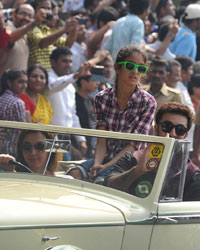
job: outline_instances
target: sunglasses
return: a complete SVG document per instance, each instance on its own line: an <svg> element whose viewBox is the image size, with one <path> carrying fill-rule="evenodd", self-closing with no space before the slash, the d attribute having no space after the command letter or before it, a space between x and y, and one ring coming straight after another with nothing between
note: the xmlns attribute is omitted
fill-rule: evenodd
<svg viewBox="0 0 200 250"><path fill-rule="evenodd" d="M180 124L175 125L171 122L169 121L165 121L160 123L162 131L166 133L170 133L173 128L175 128L176 135L179 136L183 136L188 130L184 125Z"/></svg>
<svg viewBox="0 0 200 250"><path fill-rule="evenodd" d="M34 149L33 148L38 151L44 151L46 148L47 147L46 142L42 141L40 142L35 143L37 144L32 144L27 142L23 142L21 147L22 149L22 151L30 152Z"/></svg>
<svg viewBox="0 0 200 250"><path fill-rule="evenodd" d="M124 62L118 62L119 65L124 64L125 66L125 70L131 72L135 70L136 68L137 70L137 72L142 75L145 75L146 74L148 70L148 66L144 65L137 64L132 62L126 61L122 61Z"/></svg>

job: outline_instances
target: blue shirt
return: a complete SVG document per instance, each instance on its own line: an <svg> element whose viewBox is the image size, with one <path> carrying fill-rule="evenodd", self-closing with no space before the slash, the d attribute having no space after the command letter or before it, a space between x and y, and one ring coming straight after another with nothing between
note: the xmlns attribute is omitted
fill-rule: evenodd
<svg viewBox="0 0 200 250"><path fill-rule="evenodd" d="M108 50L111 54L114 60L115 60L117 53L120 48L130 44L134 44L139 45L141 44L144 38L144 24L142 20L137 15L131 14L127 14L127 15L121 18L119 18L113 27L113 31L111 36L109 38L104 47L105 50Z"/></svg>
<svg viewBox="0 0 200 250"><path fill-rule="evenodd" d="M177 55L183 55L187 56L191 58L195 61L197 52L196 35L191 29L185 26L181 26L183 27L180 27L178 32L173 42L171 43L169 49L170 47L171 52Z"/></svg>

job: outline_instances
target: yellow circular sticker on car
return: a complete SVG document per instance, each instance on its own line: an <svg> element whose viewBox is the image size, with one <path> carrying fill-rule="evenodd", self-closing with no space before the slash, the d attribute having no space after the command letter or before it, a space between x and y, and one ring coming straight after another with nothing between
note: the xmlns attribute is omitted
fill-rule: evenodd
<svg viewBox="0 0 200 250"><path fill-rule="evenodd" d="M160 158L162 157L163 149L164 148L163 145L157 145L159 144L155 145L156 144L152 145L151 145L150 149L149 158Z"/></svg>

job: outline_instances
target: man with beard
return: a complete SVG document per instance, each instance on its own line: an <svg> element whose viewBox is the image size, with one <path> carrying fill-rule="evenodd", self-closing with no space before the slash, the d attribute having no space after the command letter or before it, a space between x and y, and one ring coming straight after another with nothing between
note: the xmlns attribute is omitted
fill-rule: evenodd
<svg viewBox="0 0 200 250"><path fill-rule="evenodd" d="M168 64L166 60L162 59L159 57L155 57L152 61L148 72L147 79L148 85L144 85L144 89L148 91L151 95L153 95L157 102L157 109L159 109L163 103L168 102L182 102L181 97L178 91L174 89L167 86L165 82L167 77L168 71L167 72L168 66Z"/></svg>
<svg viewBox="0 0 200 250"><path fill-rule="evenodd" d="M15 9L15 11L13 15L13 21L7 21L8 25L7 29L9 29L12 31L18 31L15 35L15 39L12 39L6 48L0 50L1 57L0 58L0 76L2 75L4 71L8 69L21 70L26 70L27 68L29 54L29 50L27 42L27 37L25 34L43 21L46 17L46 13L42 10L35 16L35 21L34 18L35 13L32 6L28 4L23 4L21 5Z"/></svg>

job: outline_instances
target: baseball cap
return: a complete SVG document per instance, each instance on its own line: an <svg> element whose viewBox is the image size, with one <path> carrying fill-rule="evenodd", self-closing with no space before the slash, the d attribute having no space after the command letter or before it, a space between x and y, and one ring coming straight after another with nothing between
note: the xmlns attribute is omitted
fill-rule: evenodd
<svg viewBox="0 0 200 250"><path fill-rule="evenodd" d="M157 56L152 59L150 64L152 65L161 66L165 66L167 70L169 65L167 61L167 60L158 56Z"/></svg>
<svg viewBox="0 0 200 250"><path fill-rule="evenodd" d="M200 4L189 4L186 8L184 14L186 20L193 19L195 19L200 18Z"/></svg>

